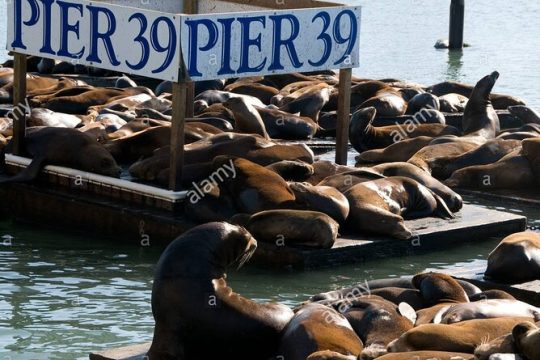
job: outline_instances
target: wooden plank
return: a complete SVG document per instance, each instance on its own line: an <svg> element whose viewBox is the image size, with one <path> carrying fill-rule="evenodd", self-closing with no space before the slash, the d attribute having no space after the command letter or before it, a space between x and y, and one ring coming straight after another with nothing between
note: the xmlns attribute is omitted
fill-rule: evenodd
<svg viewBox="0 0 540 360"><path fill-rule="evenodd" d="M20 155L23 153L24 141L26 130L26 90L27 60L27 56L22 54L14 53L14 77L13 100L14 109L13 113L14 117L13 126L13 153L16 155Z"/></svg>
<svg viewBox="0 0 540 360"><path fill-rule="evenodd" d="M140 344L112 349L101 352L96 352L89 355L89 360L142 360L147 359L146 354L150 348L151 342L147 342L149 343Z"/></svg>
<svg viewBox="0 0 540 360"><path fill-rule="evenodd" d="M350 113L351 91L352 69L341 69L339 75L339 88L338 111L336 134L336 164L347 165L349 134L349 117Z"/></svg>
<svg viewBox="0 0 540 360"><path fill-rule="evenodd" d="M525 230L527 223L527 219L521 216L471 205L465 205L463 209L457 214L455 219L447 220L436 218L426 218L406 221L406 225L412 230L415 235L412 239L403 241L380 236L367 235L361 236L348 234L344 234L337 240L332 249L324 250L319 249L309 250L295 248L279 247L273 244L259 243L259 248L252 259L251 263L267 267L271 266L279 268L290 267L301 269L325 268L338 265L362 262L379 258L406 256L453 247L460 244L472 241L486 240L493 237L504 237L510 234Z"/></svg>
<svg viewBox="0 0 540 360"><path fill-rule="evenodd" d="M186 116L185 109L187 90L186 83L173 83L173 102L171 132L171 158L170 167L169 190L178 191L181 187L182 171L184 163L185 121Z"/></svg>
<svg viewBox="0 0 540 360"><path fill-rule="evenodd" d="M184 0L183 3L184 9L183 7L183 12L186 14L197 14L198 12L198 0Z"/></svg>

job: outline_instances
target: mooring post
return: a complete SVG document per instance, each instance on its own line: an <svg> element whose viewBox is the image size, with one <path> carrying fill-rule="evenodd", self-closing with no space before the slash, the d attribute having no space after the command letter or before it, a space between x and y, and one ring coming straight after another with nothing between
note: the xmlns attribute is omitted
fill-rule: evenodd
<svg viewBox="0 0 540 360"><path fill-rule="evenodd" d="M342 165L346 165L348 158L349 127L351 93L352 69L341 69L339 75L339 91L336 136L336 163Z"/></svg>
<svg viewBox="0 0 540 360"><path fill-rule="evenodd" d="M449 42L449 49L462 49L464 45L464 23L465 5L464 0L452 0L450 8L450 19Z"/></svg>
<svg viewBox="0 0 540 360"><path fill-rule="evenodd" d="M184 164L185 122L186 114L185 107L187 95L187 82L181 82L179 83L173 83L173 99L171 133L170 163L169 186L169 190L178 191L181 189L182 181L182 172Z"/></svg>
<svg viewBox="0 0 540 360"><path fill-rule="evenodd" d="M17 155L21 155L23 151L26 128L26 98L27 86L26 82L27 70L27 55L16 53L14 55L14 76L13 99L14 110L12 111L13 117L13 154Z"/></svg>

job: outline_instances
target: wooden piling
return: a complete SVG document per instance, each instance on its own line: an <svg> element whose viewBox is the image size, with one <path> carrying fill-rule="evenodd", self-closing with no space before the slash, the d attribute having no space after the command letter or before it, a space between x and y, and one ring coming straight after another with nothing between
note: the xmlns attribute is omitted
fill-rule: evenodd
<svg viewBox="0 0 540 360"><path fill-rule="evenodd" d="M178 191L181 189L182 171L184 163L185 123L186 114L185 107L187 96L187 85L184 81L180 83L173 83L173 104L172 113L171 136L171 152L169 182L169 190Z"/></svg>
<svg viewBox="0 0 540 360"><path fill-rule="evenodd" d="M13 111L13 154L17 155L21 155L23 151L26 128L26 96L27 88L26 84L27 66L27 55L16 53L14 55L14 76L13 99L14 110Z"/></svg>
<svg viewBox="0 0 540 360"><path fill-rule="evenodd" d="M339 88L338 111L336 134L336 163L342 165L346 165L348 157L349 128L350 106L351 91L352 69L341 69L339 75Z"/></svg>
<svg viewBox="0 0 540 360"><path fill-rule="evenodd" d="M462 49L464 45L464 28L465 0L452 0L450 8L450 19L449 42L449 49Z"/></svg>

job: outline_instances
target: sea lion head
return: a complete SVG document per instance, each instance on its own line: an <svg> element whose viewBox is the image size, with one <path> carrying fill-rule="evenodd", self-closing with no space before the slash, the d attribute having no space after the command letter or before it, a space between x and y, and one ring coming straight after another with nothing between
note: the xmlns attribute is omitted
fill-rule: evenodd
<svg viewBox="0 0 540 360"><path fill-rule="evenodd" d="M257 247L257 242L245 228L224 222L212 222L193 228L172 242L164 252L159 261L156 275L157 279L174 278L220 278L224 276L228 268L239 268L250 259Z"/></svg>
<svg viewBox="0 0 540 360"><path fill-rule="evenodd" d="M119 178L122 171L109 151L99 144L87 146L81 154L81 170L87 171L93 173L112 177Z"/></svg>
<svg viewBox="0 0 540 360"><path fill-rule="evenodd" d="M355 111L351 119L351 126L358 126L358 130L364 131L371 123L375 118L377 112L375 107L369 107L363 108Z"/></svg>
<svg viewBox="0 0 540 360"><path fill-rule="evenodd" d="M463 288L455 279L448 275L444 274L430 272L432 273L425 273L416 275L412 280L412 285L420 291L421 295L429 304L433 305L444 302L452 302L459 303L470 302L467 294Z"/></svg>
<svg viewBox="0 0 540 360"><path fill-rule="evenodd" d="M474 95L478 94L482 98L486 100L488 100L492 90L495 84L498 79L500 74L496 71L495 71L489 75L486 76L479 81L476 86L471 97L471 99Z"/></svg>
<svg viewBox="0 0 540 360"><path fill-rule="evenodd" d="M517 348L519 352L523 354L528 359L540 359L540 329L534 324L530 322L525 322L519 324L515 326L512 332L513 337Z"/></svg>

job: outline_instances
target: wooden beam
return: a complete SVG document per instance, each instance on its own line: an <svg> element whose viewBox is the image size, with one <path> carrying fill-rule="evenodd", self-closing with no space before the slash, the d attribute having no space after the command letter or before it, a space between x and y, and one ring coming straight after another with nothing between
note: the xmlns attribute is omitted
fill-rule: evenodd
<svg viewBox="0 0 540 360"><path fill-rule="evenodd" d="M197 14L198 12L198 0L184 0L184 7L183 12L186 14Z"/></svg>
<svg viewBox="0 0 540 360"><path fill-rule="evenodd" d="M349 129L350 113L351 91L352 69L341 69L339 75L339 87L338 110L336 137L336 164L346 165L348 157Z"/></svg>
<svg viewBox="0 0 540 360"><path fill-rule="evenodd" d="M194 108L195 86L195 82L188 82L187 87L186 103L185 110L186 114L186 118L194 118ZM184 0L184 14L198 14L198 0Z"/></svg>
<svg viewBox="0 0 540 360"><path fill-rule="evenodd" d="M13 154L20 155L23 153L25 133L26 133L26 98L27 86L26 82L27 68L27 56L22 54L14 53L14 76L13 99L14 110L13 111Z"/></svg>
<svg viewBox="0 0 540 360"><path fill-rule="evenodd" d="M169 189L173 191L178 191L181 189L182 179L182 173L184 162L184 154L185 130L184 130L186 114L185 109L187 89L187 83L173 83L173 104L172 113L171 136L171 153L170 166Z"/></svg>

